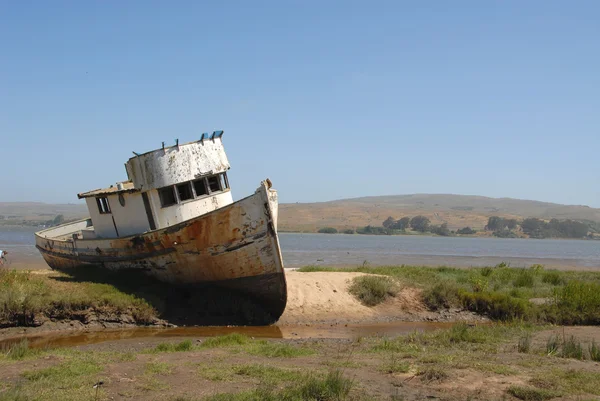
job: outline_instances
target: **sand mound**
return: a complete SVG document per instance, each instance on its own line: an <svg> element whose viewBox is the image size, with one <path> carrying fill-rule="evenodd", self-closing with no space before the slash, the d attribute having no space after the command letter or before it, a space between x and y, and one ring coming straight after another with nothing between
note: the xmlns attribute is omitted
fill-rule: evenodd
<svg viewBox="0 0 600 401"><path fill-rule="evenodd" d="M421 317L427 313L420 297L420 290L407 287L402 289L397 296L375 307L364 306L347 291L353 279L366 274L351 272L315 272L305 273L294 271L286 272L288 288L288 301L286 310L278 322L282 324L290 324L324 322L330 323L379 321L393 319L408 319L412 320L416 317Z"/></svg>

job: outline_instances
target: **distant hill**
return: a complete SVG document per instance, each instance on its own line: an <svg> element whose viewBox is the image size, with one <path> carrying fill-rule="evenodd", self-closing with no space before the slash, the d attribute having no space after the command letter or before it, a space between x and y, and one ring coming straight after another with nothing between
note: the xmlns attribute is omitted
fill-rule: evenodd
<svg viewBox="0 0 600 401"><path fill-rule="evenodd" d="M33 224L42 222L53 219L58 215L63 215L65 220L69 220L88 217L87 208L85 204L50 204L38 202L0 202L0 225Z"/></svg>
<svg viewBox="0 0 600 401"><path fill-rule="evenodd" d="M416 194L412 195L378 196L347 199L327 202L286 204L280 205L278 226L281 231L314 231L323 227L333 227L339 229L360 227L370 225L380 226L385 219L390 216L396 219L407 216L423 215L430 218L432 224L447 223L450 229L454 230L467 226L480 230L485 226L490 216L497 216L520 219L527 217L569 219L600 223L600 209L579 205L565 205L536 201L505 198L491 198L480 196L474 196L439 194Z"/></svg>
<svg viewBox="0 0 600 401"><path fill-rule="evenodd" d="M467 226L480 230L486 225L489 216L497 216L520 219L527 217L569 219L600 223L600 209L574 205L564 205L535 201L506 198L492 198L476 196L423 194L407 195L366 197L316 203L280 204L278 228L283 231L315 231L323 227L334 227L338 229L362 227L368 225L380 226L385 219L390 216L396 219L407 216L423 215L430 218L432 224L447 223L450 229L454 230ZM0 225L29 224L50 220L61 214L67 220L88 217L86 204L51 204L32 202L0 202Z"/></svg>

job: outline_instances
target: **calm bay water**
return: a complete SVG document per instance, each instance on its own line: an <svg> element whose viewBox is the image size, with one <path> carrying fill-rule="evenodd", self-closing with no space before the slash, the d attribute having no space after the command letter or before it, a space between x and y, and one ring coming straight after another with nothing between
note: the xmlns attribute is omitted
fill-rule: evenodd
<svg viewBox="0 0 600 401"><path fill-rule="evenodd" d="M340 235L318 234L280 233L281 247L286 267L298 267L308 265L349 266L361 265L366 262L371 265L408 264L463 266L481 266L499 263L504 260L514 266L528 265L538 263L553 266L588 268L600 268L600 241L549 239L548 240L448 237ZM34 246L33 227L0 227L0 249L8 250L13 262L42 260Z"/></svg>
<svg viewBox="0 0 600 401"><path fill-rule="evenodd" d="M475 238L465 237L393 236L344 235L280 233L280 241L286 267L295 267L307 265L326 265L335 266L358 265L366 262L371 265L412 264L461 266L482 266L499 263L503 261L510 262L514 267L539 263L551 266L560 266L600 268L600 241L549 239L540 240L528 239Z"/></svg>

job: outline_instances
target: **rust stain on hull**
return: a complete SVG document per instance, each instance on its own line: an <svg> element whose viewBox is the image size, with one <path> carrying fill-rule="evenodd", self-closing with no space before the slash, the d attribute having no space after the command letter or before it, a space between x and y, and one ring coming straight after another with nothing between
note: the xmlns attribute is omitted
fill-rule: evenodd
<svg viewBox="0 0 600 401"><path fill-rule="evenodd" d="M124 238L83 240L75 238L58 239L46 238L52 231L47 229L36 234L36 245L47 263L53 269L66 271L97 265L114 271L125 270L138 270L169 284L188 287L220 286L240 291L256 299L277 320L284 311L287 300L287 288L277 233L273 228L273 209L278 205L272 201L273 191L263 185L251 196L212 212L170 227Z"/></svg>

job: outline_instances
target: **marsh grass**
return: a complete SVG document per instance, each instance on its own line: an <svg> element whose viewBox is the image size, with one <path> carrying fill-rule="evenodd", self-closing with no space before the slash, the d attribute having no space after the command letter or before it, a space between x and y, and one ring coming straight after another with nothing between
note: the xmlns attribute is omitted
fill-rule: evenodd
<svg viewBox="0 0 600 401"><path fill-rule="evenodd" d="M398 291L398 285L394 280L389 277L381 276L372 276L368 275L354 278L349 288L349 292L353 295L363 304L367 306L374 306L383 302L390 297L395 297Z"/></svg>
<svg viewBox="0 0 600 401"><path fill-rule="evenodd" d="M29 347L29 343L27 339L25 339L10 345L0 350L0 354L11 360L20 360L37 355L41 352L37 349L33 349Z"/></svg>
<svg viewBox="0 0 600 401"><path fill-rule="evenodd" d="M117 313L130 313L139 324L146 324L152 321L158 315L153 307L146 301L133 295L122 292L112 285L88 282L69 282L60 280L69 277L65 275L55 275L51 277L20 271L0 271L0 326L29 326L34 324L37 315L41 314L49 317L58 319L71 317L75 313L88 310Z"/></svg>

